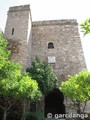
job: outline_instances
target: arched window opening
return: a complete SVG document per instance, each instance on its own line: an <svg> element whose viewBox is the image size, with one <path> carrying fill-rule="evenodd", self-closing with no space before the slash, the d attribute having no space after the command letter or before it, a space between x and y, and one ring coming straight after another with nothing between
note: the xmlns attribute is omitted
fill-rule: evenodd
<svg viewBox="0 0 90 120"><path fill-rule="evenodd" d="M54 48L54 44L51 42L49 43L48 44L48 49L53 49Z"/></svg>
<svg viewBox="0 0 90 120"><path fill-rule="evenodd" d="M12 35L14 35L14 28L12 28Z"/></svg>

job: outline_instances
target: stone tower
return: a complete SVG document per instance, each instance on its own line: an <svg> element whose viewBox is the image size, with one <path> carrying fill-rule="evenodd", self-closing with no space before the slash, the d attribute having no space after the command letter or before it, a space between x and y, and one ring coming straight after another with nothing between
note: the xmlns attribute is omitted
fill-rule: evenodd
<svg viewBox="0 0 90 120"><path fill-rule="evenodd" d="M24 70L28 67L30 67L31 61L31 28L32 24L31 20L30 7L29 5L25 5L23 6L19 6L11 7L9 8L7 20L5 29L4 36L9 42L9 46L7 47L11 50L11 54L10 58L14 60L15 61L16 61L20 62L23 66Z"/></svg>
<svg viewBox="0 0 90 120"><path fill-rule="evenodd" d="M26 6L21 6L11 7L9 8L7 21L4 35L6 39L10 40L9 41L9 45L8 48L11 49L11 58L12 60L20 62L23 66L24 71L26 68L30 67L31 63L31 61L35 59L36 55L37 56L39 57L41 61L45 61L52 66L54 71L58 78L58 83L60 84L62 80L66 80L68 76L68 75L72 75L77 73L81 71L86 69L86 66L83 51L78 30L78 24L76 20L74 19L57 20L45 21L40 21L32 22L31 17L30 10L30 6L28 5L24 5Z"/></svg>
<svg viewBox="0 0 90 120"><path fill-rule="evenodd" d="M66 19L62 20L57 20L45 21L41 21L33 22L32 27L32 58L35 59L33 58L37 55L43 61L47 61L53 68L53 69L57 76L59 81L57 82L60 84L62 80L66 80L68 76L69 75L73 75L81 71L86 69L86 66L83 51L81 42L78 30L78 24L76 20L74 19Z"/></svg>

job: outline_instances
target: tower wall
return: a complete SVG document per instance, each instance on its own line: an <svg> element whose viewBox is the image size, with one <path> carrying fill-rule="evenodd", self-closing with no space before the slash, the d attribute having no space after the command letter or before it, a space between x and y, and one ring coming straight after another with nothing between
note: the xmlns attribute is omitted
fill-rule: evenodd
<svg viewBox="0 0 90 120"><path fill-rule="evenodd" d="M83 51L82 47L78 30L78 25L76 20L57 20L55 21L51 21L33 22L32 31L32 50L33 54L32 55L32 59L35 59L35 56L38 56L41 60L42 61L47 61L48 63L48 57L50 57L50 56L56 59L57 60L53 62L55 63L51 63L51 67L52 66L54 71L58 77L59 83L58 81L59 85L63 79L64 80L67 79L68 75L72 75L77 73L82 70L85 70L86 68L86 66ZM53 43L54 48L50 49L48 47L48 43Z"/></svg>
<svg viewBox="0 0 90 120"><path fill-rule="evenodd" d="M26 6L21 6L11 7L9 8L8 15L4 36L9 41L9 45L8 47L11 51L11 55L10 57L12 60L20 62L23 66L23 70L27 70L25 69L31 66L31 61L35 59L36 55L37 56L39 57L41 61L46 61L52 66L54 71L58 77L59 83L63 80L67 79L68 75L72 75L77 73L82 70L86 70L86 66L83 51L78 30L78 25L76 20L74 19L63 20L59 20L32 22L31 17L30 10L30 6L28 5L24 5ZM48 48L49 42L52 46L53 43L53 47L52 49Z"/></svg>
<svg viewBox="0 0 90 120"><path fill-rule="evenodd" d="M58 78L58 82L60 85L61 81L68 79L68 75L72 75L77 73L81 71L86 69L86 66L83 51L78 30L78 26L77 21L73 19L71 20L59 20L32 22L30 11L30 6L28 5L24 5L26 6L21 6L11 7L9 8L7 20L5 29L4 36L9 42L8 49L12 50L11 51L11 54L10 59L19 62L23 65L23 69L25 70L29 67L31 66L31 61L33 61L37 55L39 57L41 61L45 61L49 63L52 67Z"/></svg>
<svg viewBox="0 0 90 120"><path fill-rule="evenodd" d="M30 10L30 6L28 5L24 5L26 6L21 6L11 7L9 8L7 20L5 29L4 36L9 42L9 46L7 47L11 50L11 54L10 58L21 63L22 64L24 69L25 69L30 66L31 62L31 28L32 24Z"/></svg>

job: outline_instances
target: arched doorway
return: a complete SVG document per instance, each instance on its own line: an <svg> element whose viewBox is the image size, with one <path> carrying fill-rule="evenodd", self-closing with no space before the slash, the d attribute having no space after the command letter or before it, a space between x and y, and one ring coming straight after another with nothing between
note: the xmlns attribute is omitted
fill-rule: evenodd
<svg viewBox="0 0 90 120"><path fill-rule="evenodd" d="M64 96L62 92L57 88L55 88L55 89L47 94L45 98L45 103L44 112L44 116L47 117L47 114L50 113L54 116L56 114L65 114L65 106L63 102L64 102Z"/></svg>

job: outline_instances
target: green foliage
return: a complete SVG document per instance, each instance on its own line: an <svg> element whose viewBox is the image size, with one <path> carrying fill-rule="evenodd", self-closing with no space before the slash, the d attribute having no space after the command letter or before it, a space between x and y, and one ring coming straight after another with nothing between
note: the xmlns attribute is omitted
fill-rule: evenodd
<svg viewBox="0 0 90 120"><path fill-rule="evenodd" d="M6 120L7 116L7 113L13 105L12 100L15 102L18 99L22 99L24 102L25 104L25 101L30 100L35 100L40 98L41 97L41 93L39 89L38 84L36 81L36 80L31 79L31 78L26 72L22 73L21 72L21 68L22 68L20 64L9 60L8 57L10 53L11 52L6 49L7 47L8 42L4 39L2 34L0 34L0 96L4 96L3 99L4 97L3 102L3 104L0 104L0 108L4 111L3 118L5 120ZM23 107L23 110L25 110L25 107ZM10 99L11 98L13 99Z"/></svg>
<svg viewBox="0 0 90 120"><path fill-rule="evenodd" d="M81 29L84 34L84 35L89 34L90 34L90 18L88 19L86 19L81 25Z"/></svg>
<svg viewBox="0 0 90 120"><path fill-rule="evenodd" d="M26 73L21 73L21 65L18 63L14 63L14 62L9 60L8 57L10 53L11 52L6 51L7 44L8 44L6 40L3 37L1 33L0 36L0 94L2 94L6 96L8 96L8 95L20 98L33 99L38 97L42 95L41 94L39 90L38 89L38 85L36 81L31 79L31 77Z"/></svg>
<svg viewBox="0 0 90 120"><path fill-rule="evenodd" d="M27 120L28 117L31 117L36 120L44 120L44 116L43 112L39 111L35 112L29 112L25 113L21 119L22 120Z"/></svg>
<svg viewBox="0 0 90 120"><path fill-rule="evenodd" d="M4 65L5 63L8 59L8 57L10 53L10 51L7 51L5 50L7 46L8 42L7 43L6 39L4 39L2 34L0 32L0 70Z"/></svg>
<svg viewBox="0 0 90 120"><path fill-rule="evenodd" d="M80 72L80 73L73 76L70 76L67 81L63 82L62 82L61 86L60 90L61 88L61 90L64 94L64 95L73 101L78 102L84 102L89 100L90 98L90 72L84 71Z"/></svg>
<svg viewBox="0 0 90 120"><path fill-rule="evenodd" d="M16 67L15 70L13 69L15 71L11 71L9 75L8 71L6 76L8 77L3 76L5 77L2 79L1 78L0 85L0 94L2 94L6 96L13 96L14 98L21 99L25 99L34 100L38 98L38 100L40 96L41 98L41 93L38 88L38 85L36 81L31 79L31 77L29 77L27 73L25 73L21 74L20 71L16 70Z"/></svg>
<svg viewBox="0 0 90 120"><path fill-rule="evenodd" d="M25 98L31 100L38 100L42 95L38 87L38 82L37 84L36 80L31 79L31 78L27 73L23 73L20 77L19 79L18 90L18 94L20 97L21 98Z"/></svg>
<svg viewBox="0 0 90 120"><path fill-rule="evenodd" d="M54 88L56 84L57 80L57 78L54 73L50 65L45 62L41 63L39 59L39 58L36 57L36 61L33 61L32 64L32 68L31 68L26 71L30 73L29 74L32 78L36 80L42 93L44 94L48 92Z"/></svg>

